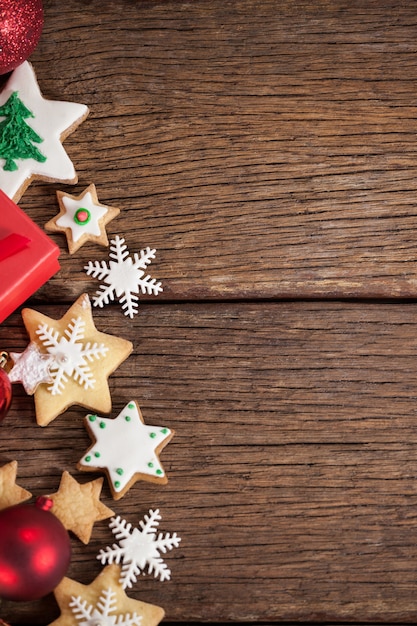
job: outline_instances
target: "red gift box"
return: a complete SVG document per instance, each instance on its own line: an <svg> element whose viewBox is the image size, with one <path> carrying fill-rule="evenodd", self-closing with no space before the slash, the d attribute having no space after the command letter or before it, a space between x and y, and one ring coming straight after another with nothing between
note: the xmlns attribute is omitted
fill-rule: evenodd
<svg viewBox="0 0 417 626"><path fill-rule="evenodd" d="M0 323L43 285L50 278L60 269L58 260L59 254L59 248L13 201L0 190Z"/></svg>

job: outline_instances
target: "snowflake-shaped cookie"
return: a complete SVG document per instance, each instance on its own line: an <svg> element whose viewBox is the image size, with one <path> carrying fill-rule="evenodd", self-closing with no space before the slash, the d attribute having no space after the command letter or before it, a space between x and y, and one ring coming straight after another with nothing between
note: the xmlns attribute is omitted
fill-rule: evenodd
<svg viewBox="0 0 417 626"><path fill-rule="evenodd" d="M158 508L155 510L149 510L149 514L144 516L144 520L139 521L140 529L136 528L132 529L132 525L118 516L112 519L109 526L119 543L100 551L98 558L102 564L122 563L120 582L124 589L136 582L138 574L143 573L146 566L149 574L153 573L155 577L162 581L170 579L171 572L160 556L160 552L164 553L178 546L181 540L176 534L163 533L155 534L161 518Z"/></svg>
<svg viewBox="0 0 417 626"><path fill-rule="evenodd" d="M173 437L174 431L166 427L158 426L151 426L144 423L139 407L135 401L130 401L116 418L106 418L95 415L88 415L85 419L85 425L95 442L88 450L77 465L78 469L82 471L95 471L99 469L104 469L108 476L114 500L119 500L138 479L163 484L167 483L167 477L158 456L161 451Z"/></svg>
<svg viewBox="0 0 417 626"><path fill-rule="evenodd" d="M97 278L104 283L97 292L97 296L93 297L93 305L101 307L117 298L121 305L125 315L131 318L138 312L138 298L137 294L141 291L143 294L156 295L162 291L162 284L143 272L155 256L156 250L148 247L139 253L134 253L133 258L129 254L125 239L117 235L111 242L109 255L110 259L108 266L105 261L89 261L88 265L84 267L87 275Z"/></svg>
<svg viewBox="0 0 417 626"><path fill-rule="evenodd" d="M54 395L62 393L70 377L86 389L94 389L95 381L89 363L106 355L108 348L104 343L90 342L84 342L85 322L80 316L71 320L62 334L45 323L39 326L36 332L42 344L46 348L48 353L54 357L49 367L53 381L48 390Z"/></svg>

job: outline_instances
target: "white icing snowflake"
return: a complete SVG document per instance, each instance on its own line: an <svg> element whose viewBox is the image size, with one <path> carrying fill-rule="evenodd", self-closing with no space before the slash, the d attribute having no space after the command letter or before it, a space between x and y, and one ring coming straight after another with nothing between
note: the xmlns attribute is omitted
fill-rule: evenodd
<svg viewBox="0 0 417 626"><path fill-rule="evenodd" d="M102 591L95 607L89 604L79 596L77 597L72 596L69 604L73 615L79 623L79 626L140 626L142 618L134 612L132 615L128 614L123 615L114 613L117 609L117 600L115 592L109 588Z"/></svg>
<svg viewBox="0 0 417 626"><path fill-rule="evenodd" d="M104 282L93 301L94 306L102 307L116 297L122 306L123 313L131 318L138 312L138 302L139 298L136 294L140 291L144 294L156 295L162 291L162 284L143 272L155 256L156 250L148 247L139 253L134 253L133 258L129 254L125 239L117 236L111 242L109 255L110 259L108 266L106 262L90 261L84 268L87 274Z"/></svg>
<svg viewBox="0 0 417 626"><path fill-rule="evenodd" d="M170 579L171 572L160 556L160 552L164 553L179 545L180 539L175 532L174 535L159 533L157 537L155 532L161 518L158 508L154 511L149 509L149 515L145 515L144 521L140 521L140 531L137 527L132 530L132 525L124 520L119 516L112 518L109 526L119 543L100 551L98 558L102 564L122 563L120 582L124 589L136 582L138 573L143 573L144 567L148 566L147 574L154 573L155 578L159 577L161 581Z"/></svg>
<svg viewBox="0 0 417 626"><path fill-rule="evenodd" d="M85 322L80 316L69 323L61 337L59 331L49 328L46 323L39 326L36 332L45 348L54 358L49 367L53 383L48 388L52 395L61 394L69 377L78 383L86 389L94 389L95 380L87 362L105 356L109 348L103 344L87 342L83 343L85 328Z"/></svg>

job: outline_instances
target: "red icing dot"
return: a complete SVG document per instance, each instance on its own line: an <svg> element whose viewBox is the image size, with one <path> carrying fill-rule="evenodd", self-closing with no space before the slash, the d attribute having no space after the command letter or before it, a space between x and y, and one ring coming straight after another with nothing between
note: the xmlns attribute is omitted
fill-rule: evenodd
<svg viewBox="0 0 417 626"><path fill-rule="evenodd" d="M88 221L89 219L89 215L88 211L82 209L78 211L77 210L76 218L77 216L77 221L80 223L84 223Z"/></svg>

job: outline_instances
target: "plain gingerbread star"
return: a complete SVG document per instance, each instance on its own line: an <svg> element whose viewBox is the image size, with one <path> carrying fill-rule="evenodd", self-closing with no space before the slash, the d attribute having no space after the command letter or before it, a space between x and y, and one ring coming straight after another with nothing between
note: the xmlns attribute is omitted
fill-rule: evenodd
<svg viewBox="0 0 417 626"><path fill-rule="evenodd" d="M96 471L103 468L108 477L113 498L119 500L135 482L140 479L162 484L166 484L168 480L158 456L161 451L174 436L174 431L166 427L145 425L139 407L135 401L130 401L116 418L106 418L95 415L88 415L85 419L85 425L94 442L77 465L78 469L82 471Z"/></svg>
<svg viewBox="0 0 417 626"><path fill-rule="evenodd" d="M0 510L16 505L29 499L32 495L30 492L17 485L16 482L18 463L14 460L0 468Z"/></svg>
<svg viewBox="0 0 417 626"><path fill-rule="evenodd" d="M75 184L78 179L75 169L62 143L88 115L88 107L82 104L64 101L49 100L43 97L39 88L34 71L30 63L26 61L14 70L0 94L0 105L5 116L1 121L0 146L0 188L17 203L32 180L36 179L49 182L58 181ZM18 137L27 141L19 149Z"/></svg>
<svg viewBox="0 0 417 626"><path fill-rule="evenodd" d="M111 412L111 399L108 378L129 355L133 348L132 343L116 336L99 332L95 326L93 319L90 300L87 294L82 294L60 320L54 320L33 309L23 309L22 318L31 341L35 342L43 352L55 356L50 367L53 384L39 384L34 394L36 417L38 425L45 426L72 405L76 404L91 410L107 413Z"/></svg>
<svg viewBox="0 0 417 626"><path fill-rule="evenodd" d="M91 184L77 197L57 190L57 197L61 212L45 225L45 229L50 232L64 232L67 238L69 253L73 255L85 242L90 241L108 247L108 240L105 226L120 213L120 209L101 204L99 202L95 185Z"/></svg>
<svg viewBox="0 0 417 626"><path fill-rule="evenodd" d="M126 616L136 614L139 618L136 623L140 623L140 626L157 626L164 617L165 613L161 607L128 597L119 582L120 572L120 567L114 564L105 567L92 583L85 585L66 577L61 581L53 592L62 614L48 626L78 626L82 623L87 624L85 616L77 615L77 608L73 605L76 600L79 607L85 603L84 608L92 614L91 624L121 624L125 623ZM106 595L112 601L105 603L101 602Z"/></svg>
<svg viewBox="0 0 417 626"><path fill-rule="evenodd" d="M95 522L107 519L115 513L100 501L100 496L103 483L103 478L99 478L95 480L82 484L72 477L69 472L64 471L62 475L60 484L57 492L49 496L53 502L52 512L62 523L66 529L72 531L84 544L88 544L91 537L92 530Z"/></svg>

